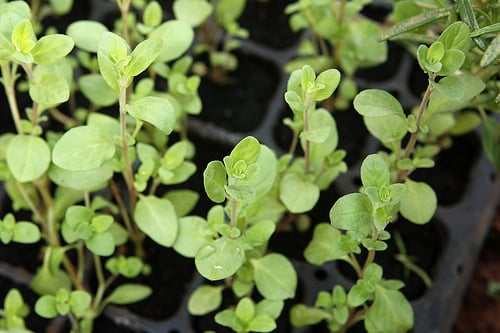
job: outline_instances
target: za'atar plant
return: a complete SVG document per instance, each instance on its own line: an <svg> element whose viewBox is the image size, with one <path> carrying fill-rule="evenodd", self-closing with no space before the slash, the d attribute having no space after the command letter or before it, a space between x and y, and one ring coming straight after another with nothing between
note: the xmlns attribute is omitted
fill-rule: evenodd
<svg viewBox="0 0 500 333"><path fill-rule="evenodd" d="M345 194L335 202L330 211L331 224L323 223L316 226L312 240L303 253L309 262L319 265L335 260L343 260L353 268L358 278L357 283L347 290L340 286L334 286L331 291L319 292L314 306L299 304L292 308L291 319L294 326L303 326L325 321L331 332L344 332L358 322L363 320L365 329L370 333L381 332L407 332L413 325L413 309L399 289L405 285L401 281L383 279L383 267L375 263L376 253L387 249L387 240L392 237L385 227L397 220L399 213L411 222L418 224L429 223L437 207L437 199L433 189L428 184L410 179L412 172L419 168L429 168L434 166L433 158L443 147L440 138L451 130L440 126L441 117L451 114L481 93L485 86L481 80L471 75L459 72L470 46L470 31L464 23L458 22L449 26L431 46L422 45L418 48L417 55L420 67L428 76L428 86L417 109L407 116L397 99L385 91L373 89L361 91L354 99L354 108L361 115L369 132L387 149L367 156L362 163L360 172L362 185L358 193ZM358 256L363 250L367 253L362 262Z"/></svg>
<svg viewBox="0 0 500 333"><path fill-rule="evenodd" d="M67 316L74 332L91 332L94 319L99 316L107 304L128 304L144 299L152 292L149 286L131 283L116 284L118 277L133 278L152 270L144 261L145 253L143 242L147 235L162 246L173 246L178 230L178 214L189 211L197 200L197 195L189 191L171 191L156 196L161 186L183 183L197 168L188 160L194 155L194 147L186 138L185 123L187 113L199 113L201 106L197 93L199 78L185 75L191 63L190 58L177 59L190 47L194 34L189 24L175 20L163 22L146 10L143 24L151 29L133 30L128 24L130 1L117 1L123 18L120 32L111 32L102 24L92 21L76 21L68 27L66 34L54 33L38 37L34 29L38 23L26 1L0 3L0 64L2 79L16 133L2 133L0 140L1 181L12 202L12 211L0 218L0 238L3 244L41 242L43 259L29 286L41 296L32 310L44 318ZM5 300L2 327L9 329L24 329L25 306L17 291L13 289ZM19 106L16 85L21 79L27 87L31 105L24 110ZM153 81L156 75L168 80L168 91L155 91ZM88 99L90 107L74 106L76 89ZM28 211L32 221L17 220L16 211ZM181 132L181 141L169 142L169 135L173 130ZM73 80L75 64L88 72ZM49 125L54 121L62 124L63 131L53 130ZM105 107L114 107L114 114L99 112ZM87 276L89 270L97 286L92 287ZM117 248L131 244L125 252Z"/></svg>

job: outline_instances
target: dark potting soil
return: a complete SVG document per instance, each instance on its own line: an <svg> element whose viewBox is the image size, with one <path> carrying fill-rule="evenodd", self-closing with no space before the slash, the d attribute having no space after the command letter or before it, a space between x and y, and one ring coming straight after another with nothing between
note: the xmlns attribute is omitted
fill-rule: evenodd
<svg viewBox="0 0 500 333"><path fill-rule="evenodd" d="M239 20L240 25L249 31L249 39L269 47L277 49L283 49L292 47L298 41L300 34L292 31L289 25L289 16L284 11L287 5L296 2L292 0L270 1L249 0L247 3L244 11Z"/></svg>
<svg viewBox="0 0 500 333"><path fill-rule="evenodd" d="M238 67L235 71L227 73L228 77L228 83L217 83L212 81L207 77L203 78L199 88L199 94L203 102L203 109L198 118L214 123L217 125L235 132L248 132L257 128L260 124L268 107L269 102L275 93L279 79L279 71L273 63L253 55L242 53L237 53Z"/></svg>
<svg viewBox="0 0 500 333"><path fill-rule="evenodd" d="M158 320L170 318L178 311L181 304L195 273L194 261L192 259L183 257L170 248L163 247L154 243L151 239L146 239L144 246L147 253L146 263L150 265L151 269L151 275L142 275L133 279L118 279L118 283L137 283L146 285L152 288L152 293L149 297L142 301L128 305L127 308L131 311L146 318Z"/></svg>
<svg viewBox="0 0 500 333"><path fill-rule="evenodd" d="M416 170L410 177L414 180L426 182L435 190L439 204L446 206L452 205L458 203L466 192L468 183L473 173L473 169L480 155L481 149L481 145L480 140L477 134L473 132L465 135L453 138L453 145L448 149L441 151L435 160L436 164L433 168Z"/></svg>
<svg viewBox="0 0 500 333"><path fill-rule="evenodd" d="M333 113L337 128L339 138L338 149L342 149L346 151L346 155L344 159L348 166L351 166L360 160L366 153L365 149L368 132L364 125L362 117L352 108ZM280 113L279 121L274 125L273 132L273 136L275 141L281 149L288 152L293 137L293 133L291 129L283 123L283 119L293 117L292 112L287 105L283 107ZM304 155L300 145L297 145L296 155Z"/></svg>

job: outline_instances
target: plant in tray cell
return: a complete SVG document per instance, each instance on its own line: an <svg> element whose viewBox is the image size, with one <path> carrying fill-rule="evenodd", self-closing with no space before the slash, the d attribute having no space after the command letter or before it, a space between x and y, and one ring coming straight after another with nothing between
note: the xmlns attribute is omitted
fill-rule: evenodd
<svg viewBox="0 0 500 333"><path fill-rule="evenodd" d="M482 122L484 123L483 138L483 147L488 157L498 169L500 165L498 142L499 125L494 115L499 109L500 96L499 65L499 21L500 9L495 1L481 1L461 0L451 4L446 2L432 1L425 4L410 0L395 3L390 23L394 25L385 31L379 39L401 42L413 51L424 71L437 73L447 71L450 75L442 82L433 82L435 92L430 103L433 127L444 133L448 131L454 134L460 134L473 130ZM456 51L448 52L452 46L461 50L465 56L460 71L463 75L452 73L440 59L456 58ZM451 26L464 32L460 35L442 36L441 32ZM415 42L427 44L415 48ZM461 43L450 38L462 38ZM435 67L441 64L445 67L440 70ZM448 89L452 84L456 88L452 90ZM464 38L467 34L471 38Z"/></svg>
<svg viewBox="0 0 500 333"><path fill-rule="evenodd" d="M353 77L357 69L375 66L384 62L387 57L387 44L376 42L382 30L377 23L361 15L361 10L372 1L360 0L351 1L343 0L339 1L325 0L301 0L287 6L284 12L290 15L290 25L293 31L298 31L308 29L309 34L299 46L297 59L292 60L285 66L285 70L290 72L301 67L306 64L310 66L317 72L330 68L337 68L342 71L345 76L340 85L339 93L336 102L337 107L344 108L348 107L357 90Z"/></svg>
<svg viewBox="0 0 500 333"><path fill-rule="evenodd" d="M319 265L335 260L342 260L351 265L358 277L357 283L348 290L336 285L331 292L319 292L314 306L297 305L292 308L291 315L292 324L296 326L314 324L325 320L331 332L344 332L359 321L363 321L366 332L407 332L413 325L413 309L399 289L405 284L397 280L384 280L383 268L375 263L376 253L387 249L386 241L392 236L385 228L388 224L397 220L398 213L415 224L429 223L437 207L437 200L434 191L428 184L410 179L411 172L419 168L429 168L434 166L433 158L442 148L443 137L449 134L450 128L443 129L439 124L440 116L452 115L456 108L450 109L451 101L458 105L464 105L481 93L485 86L481 79L460 72L470 45L470 32L466 24L457 21L441 33L438 39L428 47L422 44L418 49L417 55L421 68L428 76L428 86L419 107L411 114L405 115L402 107L394 97L385 91L372 89L362 91L354 99L354 107L363 118L367 129L388 150L367 156L361 166L361 176L362 186L358 193L347 194L337 200L330 211L331 224L320 224L315 228L313 239L303 253L309 262ZM361 251L367 252L363 262L359 261Z"/></svg>
<svg viewBox="0 0 500 333"><path fill-rule="evenodd" d="M189 58L182 58L169 67L166 62L178 59L189 47L193 39L193 30L186 24L176 20L164 22L147 14L144 24L151 28L144 35L140 32L127 33L128 26L123 26L123 35L140 37L133 46L98 22L77 20L68 27L67 34L48 34L39 38L34 33L31 8L23 1L0 3L0 64L2 79L16 133L2 133L0 140L0 176L4 187L12 202L12 210L0 219L0 238L3 243L35 243L41 240L43 261L31 280L30 287L41 296L33 306L36 313L45 318L67 316L74 332L91 332L94 321L108 304L124 305L142 300L151 294L151 287L123 281L117 277L134 278L141 274L149 274L152 270L144 261L143 241L147 235L162 246L173 246L179 227L177 214L186 214L194 205L198 195L189 191L169 191L164 196L157 195L160 186L178 184L187 180L197 169L190 161L195 149L187 139L183 122L187 113L198 113L201 107L196 91L199 79L184 75L191 63ZM14 289L6 296L1 325L13 330L23 328L24 306ZM19 107L16 83L20 77L26 80L31 106L24 111ZM170 81L170 91L156 91L153 80L158 72ZM90 105L75 105L74 94L77 88L89 101ZM80 76L77 82L73 82L73 65L90 72ZM168 135L175 129L181 132L181 141L169 142ZM17 218L17 211L29 211L33 222ZM105 107L116 106L114 117L100 111ZM118 1L123 14L127 16L129 2ZM53 120L62 123L63 132L49 126ZM70 54L75 44L78 49L75 62ZM129 244L133 245L133 251L120 250ZM137 256L122 256L134 251ZM88 282L96 280L95 288Z"/></svg>
<svg viewBox="0 0 500 333"><path fill-rule="evenodd" d="M217 0L213 1L203 0L176 0L173 6L174 14L179 20L184 21L197 28L198 42L194 48L195 54L207 54L208 58L208 67L201 62L197 62L193 68L193 70L201 75L208 73L209 77L214 81L220 83L226 83L227 79L226 72L234 70L238 65L238 61L236 57L232 52L240 47L240 43L239 39L244 39L248 38L248 31L239 25L238 20L242 13L246 4L246 0Z"/></svg>

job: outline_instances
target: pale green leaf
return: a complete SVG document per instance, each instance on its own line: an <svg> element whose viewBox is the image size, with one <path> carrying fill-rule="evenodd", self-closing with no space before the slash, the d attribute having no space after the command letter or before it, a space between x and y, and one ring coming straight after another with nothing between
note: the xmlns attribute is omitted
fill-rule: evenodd
<svg viewBox="0 0 500 333"><path fill-rule="evenodd" d="M174 206L166 199L163 199L152 196L145 196L140 198L135 208L134 214L134 218L140 230L142 231L157 243L164 246L169 247L173 245L177 236L179 226Z"/></svg>
<svg viewBox="0 0 500 333"><path fill-rule="evenodd" d="M101 75L97 74L87 74L81 76L78 80L78 84L83 95L93 103L98 106L110 106L118 102L118 95L106 82Z"/></svg>
<svg viewBox="0 0 500 333"><path fill-rule="evenodd" d="M36 71L34 80L30 81L29 96L37 103L48 105L54 105L62 103L68 100L70 92L69 86L64 77L57 73L52 73L46 72L38 76Z"/></svg>
<svg viewBox="0 0 500 333"><path fill-rule="evenodd" d="M176 0L173 5L173 10L176 18L189 24L190 26L195 27L199 26L201 24L209 17L213 10L213 5L209 1L205 0Z"/></svg>
<svg viewBox="0 0 500 333"><path fill-rule="evenodd" d="M114 156L115 152L115 146L113 140L104 133L98 127L90 126L78 126L67 131L56 143L53 149L53 154L52 159L55 164L60 167L72 171L88 171L99 167Z"/></svg>
<svg viewBox="0 0 500 333"><path fill-rule="evenodd" d="M173 247L177 252L186 257L193 258L201 247L212 242L212 237L206 221L203 218L195 216L187 216L179 219L179 227L178 234Z"/></svg>
<svg viewBox="0 0 500 333"><path fill-rule="evenodd" d="M403 216L410 221L417 224L424 224L429 222L434 215L437 207L437 198L433 189L427 183L413 181L410 179L405 180L406 190L401 199L400 204L400 211Z"/></svg>
<svg viewBox="0 0 500 333"><path fill-rule="evenodd" d="M317 265L321 265L326 262L341 258L347 254L341 247L341 233L336 229L327 223L321 223L316 226L314 230L313 238L304 251L304 256L308 262Z"/></svg>
<svg viewBox="0 0 500 333"><path fill-rule="evenodd" d="M54 34L45 36L38 40L34 48L32 49L31 54L33 55L35 63L40 64L47 64L55 61L65 56L73 49L74 45L73 39L65 35L61 34Z"/></svg>
<svg viewBox="0 0 500 333"><path fill-rule="evenodd" d="M175 124L175 112L172 104L168 99L159 97L147 96L135 101L130 104L127 104L126 109L129 114L135 118L142 120L151 124L167 135L171 133Z"/></svg>
<svg viewBox="0 0 500 333"><path fill-rule="evenodd" d="M198 271L202 276L212 281L224 279L233 275L243 263L245 258L244 250L240 241L223 237L222 237L209 244L206 245L200 248L195 257L195 264Z"/></svg>
<svg viewBox="0 0 500 333"><path fill-rule="evenodd" d="M157 57L160 52L162 45L162 39L158 37L154 38L149 38L143 41L136 46L132 52L131 57L130 63L126 67L127 75L132 76L137 76L149 67Z"/></svg>
<svg viewBox="0 0 500 333"><path fill-rule="evenodd" d="M361 166L361 179L364 187L372 186L379 187L386 185L389 185L390 179L390 174L389 167L383 158L376 154L371 154L366 157Z"/></svg>
<svg viewBox="0 0 500 333"><path fill-rule="evenodd" d="M405 116L401 105L398 100L389 93L385 91L376 89L368 89L360 92L355 98L353 102L357 112L365 117L376 117L393 115L398 116Z"/></svg>
<svg viewBox="0 0 500 333"><path fill-rule="evenodd" d="M294 297L297 285L297 274L293 266L287 258L280 254L272 253L258 259L254 259L251 261L254 269L254 280L258 290L266 299L277 300L283 300Z"/></svg>
<svg viewBox="0 0 500 333"><path fill-rule="evenodd" d="M76 46L86 51L96 53L98 49L98 45L100 40L103 33L108 32L107 27L103 24L97 21L85 20L77 21L70 24L67 29L66 34L71 37L74 41Z"/></svg>
<svg viewBox="0 0 500 333"><path fill-rule="evenodd" d="M188 310L190 314L195 315L204 315L209 313L219 308L222 302L222 294L223 288L220 286L203 285L199 287L190 295L188 303Z"/></svg>
<svg viewBox="0 0 500 333"><path fill-rule="evenodd" d="M152 293L152 289L150 287L138 284L122 284L112 291L110 295L102 303L109 304L107 303L122 305L134 303L142 300L148 297Z"/></svg>
<svg viewBox="0 0 500 333"><path fill-rule="evenodd" d="M373 303L368 309L365 316L365 327L369 333L385 333L389 332L398 333L404 333L414 326L413 309L402 293L396 290L386 289L379 285L375 286L375 294Z"/></svg>
<svg viewBox="0 0 500 333"><path fill-rule="evenodd" d="M171 20L162 24L158 27L150 34L150 38L160 37L163 41L161 50L157 60L159 62L168 62L181 56L191 45L194 38L194 34L193 30L188 23L178 20Z"/></svg>
<svg viewBox="0 0 500 333"><path fill-rule="evenodd" d="M319 198L320 192L318 187L314 184L304 179L300 175L293 173L286 173L283 177L280 183L279 192L280 198L290 212L295 213L302 213L311 210L315 205Z"/></svg>
<svg viewBox="0 0 500 333"><path fill-rule="evenodd" d="M209 198L213 201L217 203L222 203L225 199L225 192L224 187L226 184L226 171L222 162L218 161L211 161L207 166L203 174L204 183L204 187L207 194Z"/></svg>
<svg viewBox="0 0 500 333"><path fill-rule="evenodd" d="M365 236L371 234L373 227L373 218L372 220L373 207L369 198L365 195L358 193L352 193L343 196L336 201L330 212L330 217L332 225L337 228L344 230L353 231L362 236Z"/></svg>
<svg viewBox="0 0 500 333"><path fill-rule="evenodd" d="M20 182L27 182L32 181L42 176L47 170L49 166L51 157L49 145L41 138L34 136L16 135L10 142L8 147L6 156L7 164L13 176Z"/></svg>

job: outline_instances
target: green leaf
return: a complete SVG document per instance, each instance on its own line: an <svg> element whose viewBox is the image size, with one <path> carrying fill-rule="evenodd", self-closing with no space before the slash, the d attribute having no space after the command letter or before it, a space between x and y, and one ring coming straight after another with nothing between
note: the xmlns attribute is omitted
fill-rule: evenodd
<svg viewBox="0 0 500 333"><path fill-rule="evenodd" d="M42 176L48 169L50 162L50 149L47 143L39 137L33 136L17 135L12 138L7 149L6 160L10 171L17 181L22 182L30 182Z"/></svg>
<svg viewBox="0 0 500 333"><path fill-rule="evenodd" d="M251 299L247 297L241 298L237 305L235 311L235 313L238 319L243 323L247 325L248 325L253 318L254 318L255 312L255 305Z"/></svg>
<svg viewBox="0 0 500 333"><path fill-rule="evenodd" d="M385 91L376 89L368 89L360 92L355 98L353 102L357 112L365 117L376 117L393 115L404 116L404 113L401 105L398 100L389 93Z"/></svg>
<svg viewBox="0 0 500 333"><path fill-rule="evenodd" d="M143 15L143 20L144 24L150 27L154 27L158 26L161 22L162 21L163 11L161 5L156 1L150 1L152 2L148 3L144 10Z"/></svg>
<svg viewBox="0 0 500 333"><path fill-rule="evenodd" d="M463 64L465 60L465 55L462 51L455 49L451 49L445 51L444 55L441 61L442 65L441 70L436 74L441 75L449 75L460 69Z"/></svg>
<svg viewBox="0 0 500 333"><path fill-rule="evenodd" d="M71 311L77 318L81 318L89 308L91 304L92 300L92 299L91 295L87 292L82 290L76 290L71 292L69 303L71 310Z"/></svg>
<svg viewBox="0 0 500 333"><path fill-rule="evenodd" d="M34 80L30 81L29 96L37 103L48 105L54 105L62 103L68 100L70 92L69 86L64 77L57 73L50 73L46 72L39 75L35 70L34 76Z"/></svg>
<svg viewBox="0 0 500 333"><path fill-rule="evenodd" d="M106 82L100 74L87 74L81 76L78 80L78 84L83 95L93 103L98 106L110 106L117 103L118 99L118 95Z"/></svg>
<svg viewBox="0 0 500 333"><path fill-rule="evenodd" d="M493 63L494 61L500 57L500 34L497 34L495 38L491 41L484 53L480 61L481 68L482 67L486 67Z"/></svg>
<svg viewBox="0 0 500 333"><path fill-rule="evenodd" d="M181 56L190 47L194 37L193 29L185 22L178 20L170 20L170 21L163 23L152 32L149 37L152 38L160 37L163 41L161 50L157 60L159 62L167 62L175 59Z"/></svg>
<svg viewBox="0 0 500 333"><path fill-rule="evenodd" d="M278 165L277 159L275 153L271 149L264 145L260 145L260 153L258 158L255 163L258 167L259 171L250 178L244 181L245 185L252 187L255 191L255 200L259 199L266 195L272 188L277 174Z"/></svg>
<svg viewBox="0 0 500 333"><path fill-rule="evenodd" d="M218 161L211 161L207 166L203 174L204 183L204 187L207 194L209 198L213 201L217 203L222 203L225 199L225 190L224 188L226 184L226 171L224 166L222 162Z"/></svg>
<svg viewBox="0 0 500 333"><path fill-rule="evenodd" d="M98 49L98 45L100 40L103 33L108 32L107 27L103 24L97 21L85 20L80 20L82 21L77 21L70 24L67 29L66 34L74 40L76 46L83 50L90 52L96 53Z"/></svg>
<svg viewBox="0 0 500 333"><path fill-rule="evenodd" d="M195 207L198 200L200 196L197 191L185 190L172 190L167 193L164 197L170 201L174 206L176 210L177 215L180 217L184 216L191 212L194 207Z"/></svg>
<svg viewBox="0 0 500 333"><path fill-rule="evenodd" d="M190 314L195 315L204 315L209 313L219 308L222 302L222 294L223 288L220 286L203 285L199 287L190 295L188 303L188 310Z"/></svg>
<svg viewBox="0 0 500 333"><path fill-rule="evenodd" d="M229 155L237 162L241 160L245 161L247 165L249 165L256 162L260 154L261 146L258 140L255 137L249 136L240 141L233 149Z"/></svg>
<svg viewBox="0 0 500 333"><path fill-rule="evenodd" d="M435 90L439 91L443 95L450 99L456 101L460 101L464 99L466 87L459 77L455 76L449 76L445 81L444 79L439 82L430 81Z"/></svg>
<svg viewBox="0 0 500 333"><path fill-rule="evenodd" d="M35 46L31 51L32 56L33 55L35 63L40 64L47 64L55 61L60 58L64 57L73 49L74 45L73 39L65 35L61 34L54 34L45 36L38 40Z"/></svg>
<svg viewBox="0 0 500 333"><path fill-rule="evenodd" d="M330 97L338 86L340 82L340 72L336 69L329 69L321 73L320 73L316 79L316 85L324 85L324 88L316 92L315 100L318 101L324 100Z"/></svg>
<svg viewBox="0 0 500 333"><path fill-rule="evenodd" d="M470 31L468 25L461 21L457 21L448 26L440 35L437 41L441 42L446 49L457 49L461 51L466 54L469 50L471 46Z"/></svg>
<svg viewBox="0 0 500 333"><path fill-rule="evenodd" d="M207 223L203 218L195 216L190 216L181 218L180 217L178 234L173 247L177 252L186 257L194 258L199 249L203 246L210 243L212 239Z"/></svg>
<svg viewBox="0 0 500 333"><path fill-rule="evenodd" d="M257 289L264 298L272 300L283 300L294 297L297 285L297 274L293 266L287 258L280 254L272 253L258 259L254 259L251 261L254 269L254 279Z"/></svg>
<svg viewBox="0 0 500 333"><path fill-rule="evenodd" d="M127 75L134 77L138 75L148 68L158 56L160 52L162 44L162 39L157 37L155 38L149 38L143 41L137 45L134 49L131 54L131 58L130 62L126 67Z"/></svg>
<svg viewBox="0 0 500 333"><path fill-rule="evenodd" d="M103 233L97 233L85 241L86 247L92 252L100 256L109 256L113 254L115 247L113 236L108 232Z"/></svg>
<svg viewBox="0 0 500 333"><path fill-rule="evenodd" d="M168 99L159 97L147 96L135 101L130 104L127 104L126 109L129 114L135 118L142 120L151 124L167 135L171 133L175 124L175 113L173 105Z"/></svg>
<svg viewBox="0 0 500 333"><path fill-rule="evenodd" d="M406 118L401 115L387 115L389 116L373 117L364 117L364 121L365 125L371 134L379 140L384 144L387 145L393 142L401 140L407 133L408 128Z"/></svg>
<svg viewBox="0 0 500 333"><path fill-rule="evenodd" d="M439 83L446 85L448 80L454 80L454 77L458 78L466 88L462 99L458 100L454 100L449 98L444 94L439 91L435 91L431 94L427 112L430 115L436 112L451 112L460 109L471 99L483 91L485 87L484 82L480 79L469 74L462 74L455 76L448 76L441 79Z"/></svg>
<svg viewBox="0 0 500 333"><path fill-rule="evenodd" d="M13 236L13 241L26 244L35 243L40 240L41 234L38 226L33 223L20 221L16 223Z"/></svg>
<svg viewBox="0 0 500 333"><path fill-rule="evenodd" d="M389 167L383 158L376 154L371 154L366 157L361 166L361 176L362 182L364 187L374 186L378 188L390 184L390 172Z"/></svg>
<svg viewBox="0 0 500 333"><path fill-rule="evenodd" d="M78 126L67 131L56 143L53 149L52 159L55 164L60 167L72 171L86 171L98 168L113 157L115 153L115 146L113 140L107 135L101 131L98 127L92 126Z"/></svg>
<svg viewBox="0 0 500 333"><path fill-rule="evenodd" d="M56 307L56 302L54 296L50 295L44 295L39 298L35 304L35 312L42 317L50 319L53 318L57 317L59 315L58 311Z"/></svg>
<svg viewBox="0 0 500 333"><path fill-rule="evenodd" d="M212 281L224 279L233 275L243 263L245 259L244 250L240 241L223 237L215 240L215 241L200 248L195 257L195 264L198 271L202 276Z"/></svg>
<svg viewBox="0 0 500 333"><path fill-rule="evenodd" d="M278 300L262 299L256 306L256 315L266 314L270 316L271 318L276 319L279 317L284 307L284 301Z"/></svg>
<svg viewBox="0 0 500 333"><path fill-rule="evenodd" d="M201 24L209 17L213 10L213 5L206 0L176 0L173 5L173 10L176 18L189 24L190 26L195 27L199 26Z"/></svg>
<svg viewBox="0 0 500 333"><path fill-rule="evenodd" d="M259 315L254 318L253 319L248 325L247 328L249 332L270 332L276 329L277 325L275 321L269 315L265 314L261 315Z"/></svg>
<svg viewBox="0 0 500 333"><path fill-rule="evenodd" d="M286 173L281 180L279 190L280 199L291 213L302 213L311 210L316 204L319 198L320 192L318 186L304 179L299 175L295 173Z"/></svg>
<svg viewBox="0 0 500 333"><path fill-rule="evenodd" d="M216 17L218 22L223 26L237 20L237 19L242 13L244 9L245 5L245 0L219 0L216 5L215 12Z"/></svg>
<svg viewBox="0 0 500 333"><path fill-rule="evenodd" d="M313 237L304 252L304 256L308 262L317 265L322 265L326 262L344 257L347 253L342 248L340 231L334 228L329 223L320 223L315 227Z"/></svg>
<svg viewBox="0 0 500 333"><path fill-rule="evenodd" d="M302 304L298 304L293 306L290 312L290 318L291 322L294 327L299 327L313 325L318 323L325 319L328 319L331 315L325 311L321 309L316 308L307 306Z"/></svg>
<svg viewBox="0 0 500 333"><path fill-rule="evenodd" d="M263 220L249 227L245 233L246 238L249 243L254 247L264 245L267 243L274 232L276 228L276 224L272 221L268 220Z"/></svg>
<svg viewBox="0 0 500 333"><path fill-rule="evenodd" d="M82 191L94 191L102 189L108 186L108 182L113 176L113 163L107 162L98 168L84 171L72 171L61 168L54 164L50 165L48 176L55 183L60 186Z"/></svg>
<svg viewBox="0 0 500 333"><path fill-rule="evenodd" d="M117 35L111 32L103 32L99 41L97 53L99 69L101 74L108 85L118 92L120 91L119 82L121 77L125 76L125 67L131 59L130 54L130 47L124 39ZM130 84L130 79L126 82Z"/></svg>
<svg viewBox="0 0 500 333"><path fill-rule="evenodd" d="M352 193L343 196L336 201L330 212L330 217L332 225L337 228L344 230L353 231L361 236L365 236L371 234L373 227L372 212L373 214L373 207L369 198L365 195L358 193Z"/></svg>
<svg viewBox="0 0 500 333"><path fill-rule="evenodd" d="M134 217L139 228L142 231L157 243L164 246L169 247L173 245L177 236L179 226L174 206L166 199L163 199L152 196L142 196L139 200L135 208Z"/></svg>
<svg viewBox="0 0 500 333"><path fill-rule="evenodd" d="M429 222L434 215L437 207L437 198L433 189L427 184L422 182L418 182L407 179L405 182L406 190L401 199L400 204L400 211L403 216L410 221L417 224L424 224Z"/></svg>
<svg viewBox="0 0 500 333"><path fill-rule="evenodd" d="M378 285L375 288L375 294L373 304L369 307L365 317L365 327L368 333L384 333L388 332L401 333L407 332L412 327L414 322L413 315L413 309L402 293L396 290L386 289Z"/></svg>
<svg viewBox="0 0 500 333"><path fill-rule="evenodd" d="M71 9L73 5L73 0L49 0L51 6L54 11L57 15L64 15L70 12Z"/></svg>
<svg viewBox="0 0 500 333"><path fill-rule="evenodd" d="M486 117L484 120L484 129L482 139L482 144L486 154L489 159L494 165L496 170L499 171L500 169L500 124L490 117Z"/></svg>
<svg viewBox="0 0 500 333"><path fill-rule="evenodd" d="M310 117L310 132L322 132L326 134L321 135L324 140L323 142L318 142L311 139L310 148L310 155L311 161L319 161L332 154L337 147L338 143L338 135L336 123L331 113L326 110L321 108L313 112ZM305 148L305 140L301 140L301 144L304 150Z"/></svg>
<svg viewBox="0 0 500 333"><path fill-rule="evenodd" d="M148 297L152 293L152 289L150 287L138 284L122 284L112 291L110 295L102 302L107 305L108 303L122 305L134 303L142 300Z"/></svg>

